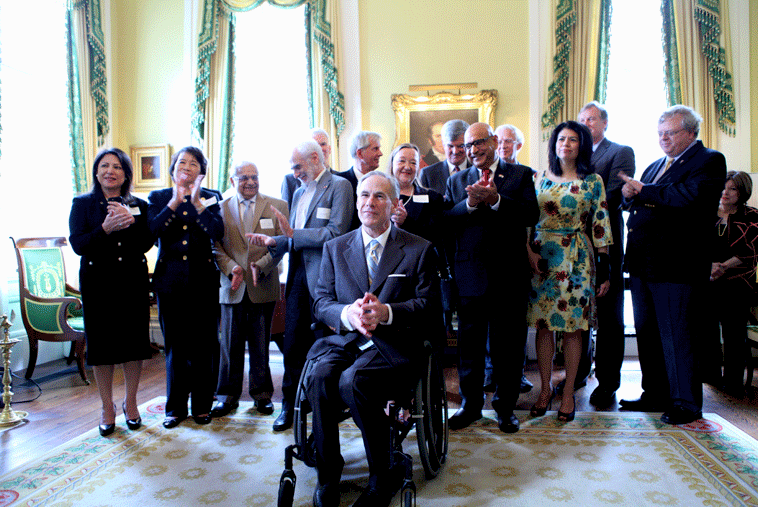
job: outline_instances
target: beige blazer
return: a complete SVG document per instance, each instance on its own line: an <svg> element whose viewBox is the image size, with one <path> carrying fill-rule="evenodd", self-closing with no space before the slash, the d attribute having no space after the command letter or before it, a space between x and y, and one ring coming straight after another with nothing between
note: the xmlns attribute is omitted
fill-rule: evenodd
<svg viewBox="0 0 758 507"><path fill-rule="evenodd" d="M273 258L266 247L251 246L245 237L239 210L238 193L233 195L220 203L225 232L222 241L215 243L214 252L221 272L220 279L219 299L221 304L235 304L241 302L245 289L252 304L276 301L280 295L280 286L277 266L281 258ZM267 196L259 193L256 199L253 221L253 232L274 236L283 234L275 215L271 209L272 205L284 215L288 217L288 207L285 201ZM244 279L237 291L231 291L231 272L238 265L242 267L244 274ZM257 286L253 285L250 265L254 262L261 270Z"/></svg>

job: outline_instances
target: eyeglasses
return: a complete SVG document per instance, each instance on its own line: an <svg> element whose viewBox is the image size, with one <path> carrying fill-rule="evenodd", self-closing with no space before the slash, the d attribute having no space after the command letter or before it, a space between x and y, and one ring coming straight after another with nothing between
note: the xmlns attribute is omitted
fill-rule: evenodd
<svg viewBox="0 0 758 507"><path fill-rule="evenodd" d="M686 129L682 128L681 128L677 130L659 131L658 133L658 137L661 138L665 137L669 137L669 138L674 136Z"/></svg>
<svg viewBox="0 0 758 507"><path fill-rule="evenodd" d="M258 176L256 175L251 176L245 175L241 175L243 176L234 176L233 178L240 182L254 181L258 181Z"/></svg>
<svg viewBox="0 0 758 507"><path fill-rule="evenodd" d="M469 143L466 143L463 145L466 150L470 150L473 147L478 147L482 145L488 141L491 137L492 136L484 138L475 140Z"/></svg>

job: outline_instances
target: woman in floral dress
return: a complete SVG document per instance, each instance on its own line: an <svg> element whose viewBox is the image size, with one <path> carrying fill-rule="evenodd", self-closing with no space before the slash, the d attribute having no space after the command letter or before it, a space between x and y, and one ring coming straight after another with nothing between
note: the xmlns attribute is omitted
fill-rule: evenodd
<svg viewBox="0 0 758 507"><path fill-rule="evenodd" d="M603 296L609 289L608 273L609 267L607 248L612 242L605 192L601 178L594 173L590 163L592 140L589 130L577 122L569 121L561 124L553 131L549 143L549 168L537 178L537 195L541 214L528 252L534 273L528 311L528 325L536 327L538 364L541 377L541 390L537 402L530 411L533 416L544 415L554 394L551 381L556 331L563 331L563 346L566 368L566 382L557 419L567 422L573 420L575 413L574 385L581 354L581 331L596 326L595 296ZM594 259L593 243L598 249L598 259Z"/></svg>

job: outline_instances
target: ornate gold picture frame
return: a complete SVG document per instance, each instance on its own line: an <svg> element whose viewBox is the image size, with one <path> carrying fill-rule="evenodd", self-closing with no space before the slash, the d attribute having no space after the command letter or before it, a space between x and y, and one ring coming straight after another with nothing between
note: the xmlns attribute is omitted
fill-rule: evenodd
<svg viewBox="0 0 758 507"><path fill-rule="evenodd" d="M441 140L434 146L439 137L439 127L446 122L453 119L461 119L469 123L484 122L494 126L494 113L497 102L497 90L483 90L478 93L457 95L449 93L438 93L431 96L417 96L398 94L392 95L392 107L395 113L395 123L396 131L395 146L402 143L409 142L415 144L420 148L423 160L422 165L430 165L439 154L438 150L441 146Z"/></svg>
<svg viewBox="0 0 758 507"><path fill-rule="evenodd" d="M146 191L169 186L170 180L169 176L170 144L163 145L141 146L131 146L131 156L134 174L133 180L134 184L134 190L138 192Z"/></svg>

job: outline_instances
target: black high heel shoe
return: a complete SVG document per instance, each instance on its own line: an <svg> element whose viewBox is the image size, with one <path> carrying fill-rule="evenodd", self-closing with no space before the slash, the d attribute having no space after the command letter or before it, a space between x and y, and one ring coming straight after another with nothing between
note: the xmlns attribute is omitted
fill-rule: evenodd
<svg viewBox="0 0 758 507"><path fill-rule="evenodd" d="M105 437L111 435L115 430L115 420L114 423L106 424L99 424L98 428L100 435ZM114 413L114 420L115 418L116 404L113 405ZM101 420L102 422L102 415Z"/></svg>
<svg viewBox="0 0 758 507"><path fill-rule="evenodd" d="M557 420L561 422L570 422L574 420L576 411L576 407L575 396L572 396L574 407L572 411L568 413L564 413L559 410L557 416Z"/></svg>
<svg viewBox="0 0 758 507"><path fill-rule="evenodd" d="M552 405L553 400L556 396L557 392L555 387L553 387L550 396L548 400L548 404L544 407L538 407L535 403L530 409L530 415L533 417L540 417L545 415L547 411Z"/></svg>
<svg viewBox="0 0 758 507"><path fill-rule="evenodd" d="M127 413L125 402L121 405L125 416L127 427L131 430L135 430L139 429L142 425L142 420L139 416L135 419L129 419Z"/></svg>

